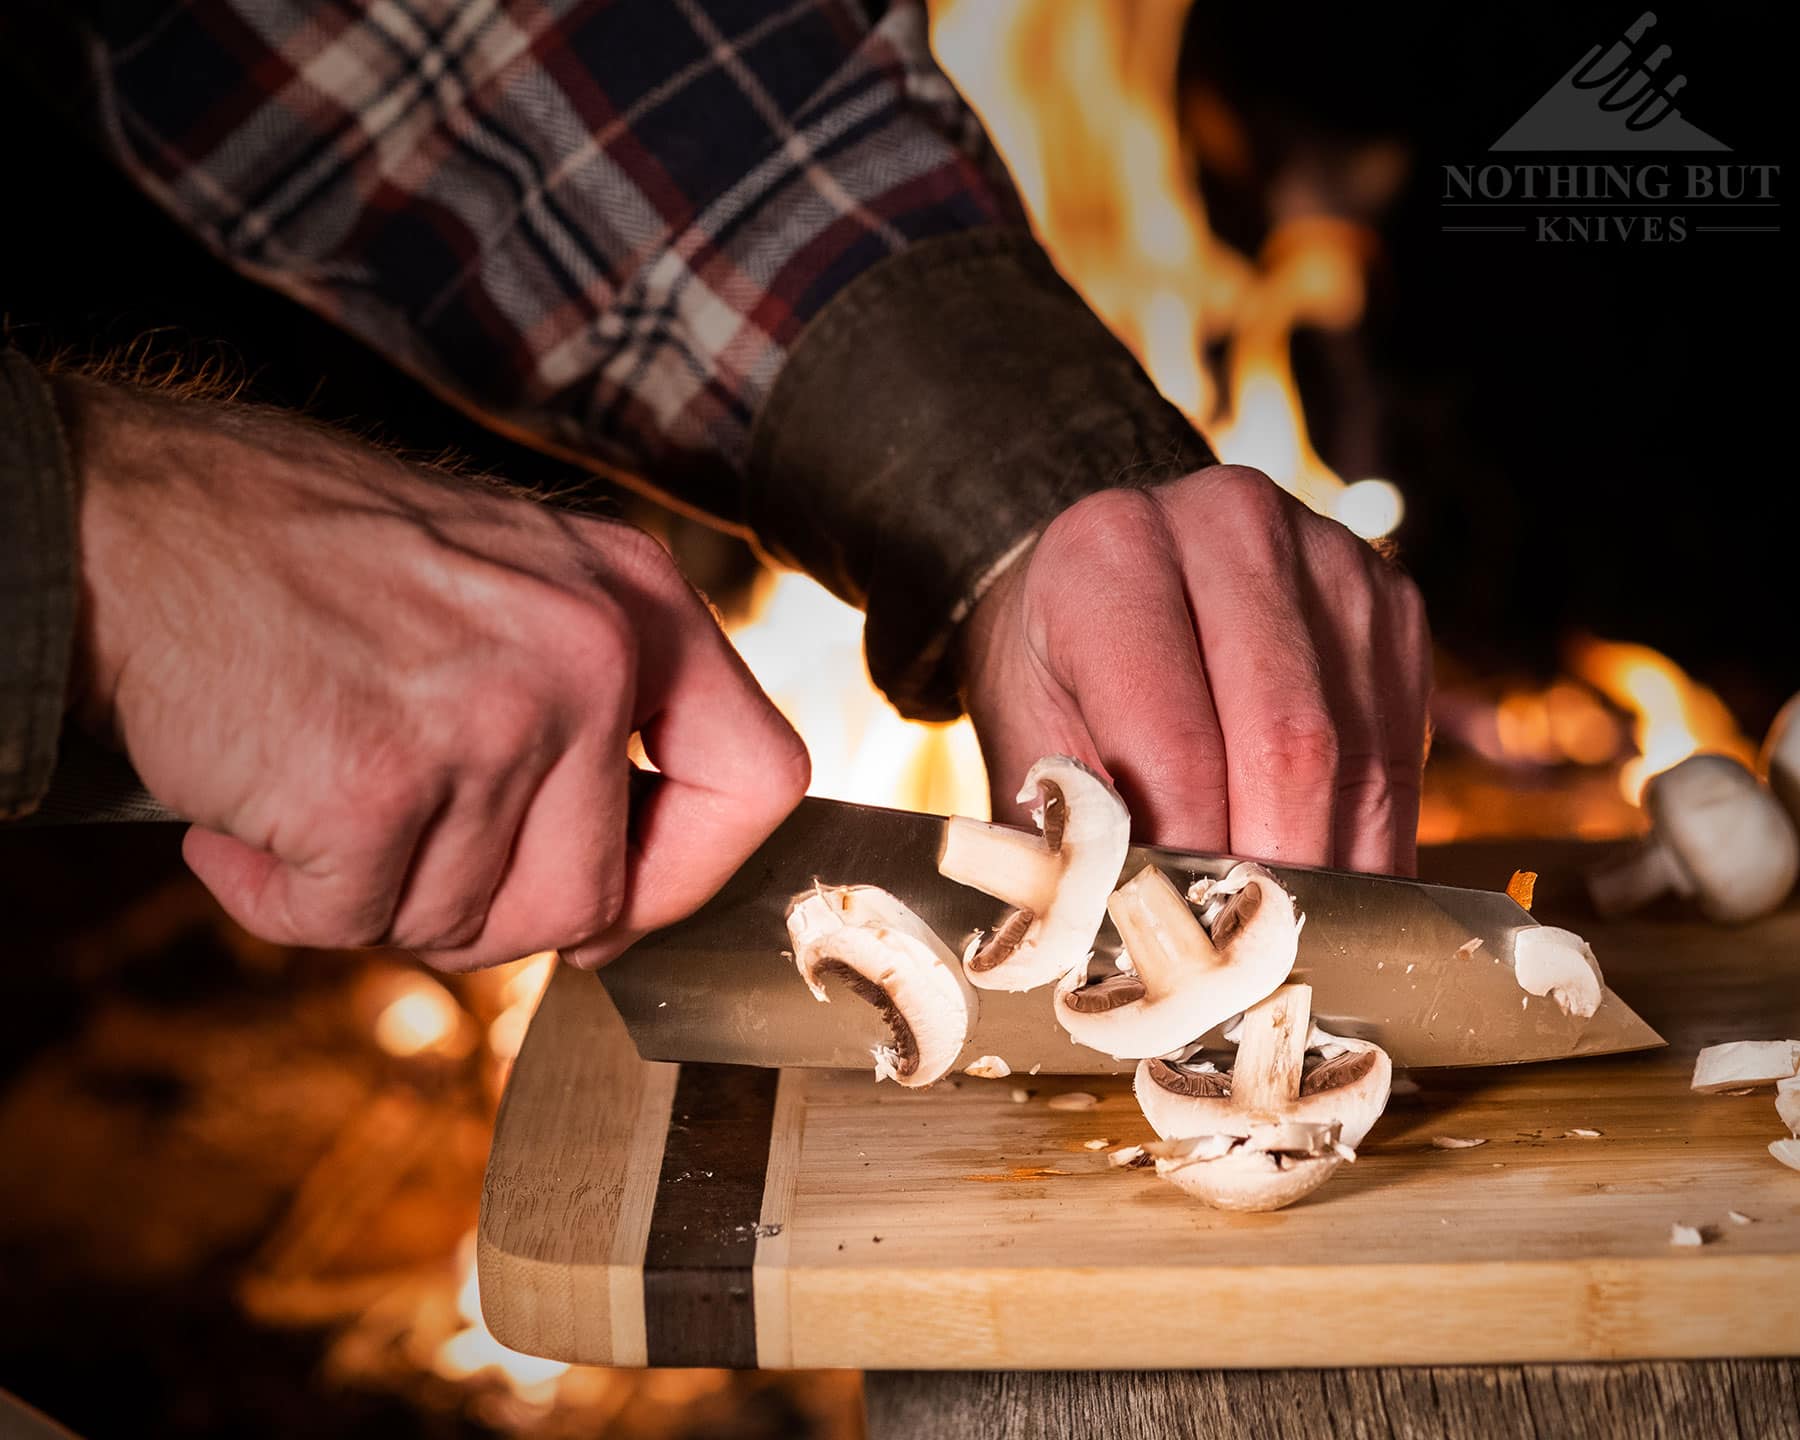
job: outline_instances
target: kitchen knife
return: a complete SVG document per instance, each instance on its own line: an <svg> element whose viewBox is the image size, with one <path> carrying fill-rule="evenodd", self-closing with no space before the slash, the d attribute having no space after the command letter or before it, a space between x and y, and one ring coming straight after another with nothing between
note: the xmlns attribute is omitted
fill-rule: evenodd
<svg viewBox="0 0 1800 1440"><path fill-rule="evenodd" d="M891 1038L873 1008L846 994L830 1005L815 1001L786 953L787 902L814 884L871 884L894 893L957 951L974 929L991 927L1005 910L1002 902L939 876L936 863L944 821L939 817L809 797L707 905L687 920L644 938L600 973L644 1059L869 1069L873 1048ZM1518 988L1513 971L1513 938L1538 922L1506 895L1325 869L1271 865L1306 915L1293 978L1314 986L1313 1013L1324 1029L1378 1041L1400 1066L1421 1067L1517 1063L1651 1048L1665 1042L1609 989L1595 1015L1584 1020ZM1046 988L1028 992L980 991L977 1023L958 1065L997 1054L1015 1070L1067 1074L1122 1072L1133 1066L1074 1044L1056 1022ZM77 764L59 766L59 789L34 820L179 820L146 793L125 763L97 747L78 745ZM1234 859L1135 845L1128 853L1120 879L1156 863L1183 887L1200 875L1221 876ZM1119 943L1108 921L1095 942L1101 961L1113 959ZM634 773L634 793L655 787L657 776Z"/></svg>
<svg viewBox="0 0 1800 1440"><path fill-rule="evenodd" d="M874 1008L827 984L834 1002L819 1004L802 981L787 950L786 905L816 883L877 885L903 900L958 953L974 929L992 927L1006 910L1002 902L939 876L936 864L944 820L934 816L808 798L708 904L687 920L643 938L599 974L645 1059L871 1069L873 1048L891 1038ZM1314 986L1313 1012L1324 1029L1377 1041L1401 1067L1468 1066L1536 1061L1654 1047L1664 1041L1609 990L1592 1018L1569 1017L1554 1000L1525 994L1513 975L1513 939L1536 921L1507 895L1321 869L1270 865L1306 915L1293 979ZM1074 1044L1057 1024L1047 987L1026 993L980 990L978 1019L958 1066L997 1054L1016 1072L1115 1073L1133 1066ZM1198 876L1222 876L1235 860L1136 845L1128 852L1121 879L1156 863L1183 889ZM1096 941L1097 960L1110 963L1119 948L1109 920Z"/></svg>

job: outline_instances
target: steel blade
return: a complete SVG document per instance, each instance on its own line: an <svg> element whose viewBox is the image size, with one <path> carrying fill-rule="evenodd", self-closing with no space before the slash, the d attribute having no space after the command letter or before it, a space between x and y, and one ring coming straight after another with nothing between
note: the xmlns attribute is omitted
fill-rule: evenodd
<svg viewBox="0 0 1800 1440"><path fill-rule="evenodd" d="M644 938L600 973L644 1058L808 1067L868 1068L873 1047L889 1037L872 1008L845 996L828 1005L815 1002L786 953L785 911L791 898L815 884L871 884L896 894L957 951L974 928L991 926L1004 910L999 901L940 877L935 866L944 821L939 817L809 798L706 906L687 920ZM1513 971L1513 937L1536 921L1504 895L1338 871L1271 865L1306 913L1294 978L1314 986L1314 1011L1324 1028L1376 1040L1404 1067L1517 1063L1652 1047L1663 1040L1609 990L1594 1017L1582 1020L1518 988ZM1016 1070L1068 1074L1120 1072L1132 1067L1073 1043L1055 1020L1043 989L1022 993L981 991L978 1023L959 1065L991 1053ZM1140 845L1129 852L1121 878L1155 862L1183 885L1200 875L1222 876L1233 860ZM1108 922L1096 942L1097 964L1110 962L1119 944Z"/></svg>

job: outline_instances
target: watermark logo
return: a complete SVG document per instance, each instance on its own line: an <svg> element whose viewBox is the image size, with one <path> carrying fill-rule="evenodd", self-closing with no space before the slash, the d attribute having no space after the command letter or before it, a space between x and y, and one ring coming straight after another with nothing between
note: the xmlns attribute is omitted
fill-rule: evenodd
<svg viewBox="0 0 1800 1440"><path fill-rule="evenodd" d="M1595 45L1490 148L1494 151L1633 150L1684 151L1726 151L1731 148L1688 122L1677 109L1674 97L1687 85L1687 77L1679 73L1665 83L1660 73L1673 48L1663 43L1645 56L1646 34L1658 22L1653 12L1646 12L1611 46Z"/></svg>
<svg viewBox="0 0 1800 1440"><path fill-rule="evenodd" d="M1443 166L1444 233L1522 234L1543 243L1680 243L1697 234L1778 234L1780 165L1696 158L1731 153L1733 148L1686 118L1676 100L1689 83L1685 74L1668 75L1672 47L1651 37L1658 16L1646 11L1614 41L1595 44L1493 144L1484 163ZM1551 155L1584 152L1599 157L1590 162L1514 158L1526 152ZM1680 155L1681 159L1653 160L1651 154Z"/></svg>

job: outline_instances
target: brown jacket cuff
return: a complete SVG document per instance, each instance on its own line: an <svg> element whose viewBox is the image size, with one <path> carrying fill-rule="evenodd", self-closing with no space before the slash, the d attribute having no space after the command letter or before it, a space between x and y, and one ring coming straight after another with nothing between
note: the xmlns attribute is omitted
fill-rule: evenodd
<svg viewBox="0 0 1800 1440"><path fill-rule="evenodd" d="M76 613L75 507L72 475L50 388L34 366L13 350L0 350L0 819L16 816L34 809L47 790L55 766L70 671Z"/></svg>
<svg viewBox="0 0 1800 1440"><path fill-rule="evenodd" d="M1215 462L1205 441L1157 391L1136 361L1070 289L1027 233L1010 229L972 232L919 243L854 280L804 331L756 420L749 466L747 516L763 547L867 610L865 649L872 676L903 714L920 719L952 719L960 710L951 661L955 631L985 586L1023 542L1074 501L1102 489L1156 484Z"/></svg>

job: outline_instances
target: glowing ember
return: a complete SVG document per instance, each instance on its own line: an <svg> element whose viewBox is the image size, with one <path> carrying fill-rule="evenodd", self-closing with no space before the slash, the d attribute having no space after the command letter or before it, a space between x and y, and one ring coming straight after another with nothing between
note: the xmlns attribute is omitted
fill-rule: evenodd
<svg viewBox="0 0 1800 1440"><path fill-rule="evenodd" d="M369 982L371 988L387 992L372 1021L375 1042L389 1055L406 1058L432 1053L458 1058L469 1053L472 1046L463 1011L451 993L440 983L422 972L380 973Z"/></svg>
<svg viewBox="0 0 1800 1440"><path fill-rule="evenodd" d="M1714 692L1695 681L1673 661L1647 646L1583 638L1570 647L1570 669L1613 702L1633 714L1633 733L1638 755L1623 766L1618 779L1622 793L1636 803L1650 777L1703 750L1733 756L1754 769L1757 749L1739 730L1729 710Z"/></svg>
<svg viewBox="0 0 1800 1440"><path fill-rule="evenodd" d="M1369 539L1390 533L1402 519L1402 499L1391 481L1368 479L1349 487L1312 451L1289 360L1289 339L1298 325L1344 331L1359 322L1364 306L1363 273L1375 242L1367 228L1342 218L1296 210L1280 219L1255 263L1212 233L1176 116L1176 71L1189 0L931 0L932 40L938 59L980 116L1019 188L1039 237L1064 275L1139 359L1165 396L1205 429L1222 459L1259 467L1306 503ZM1202 359L1209 340L1229 341L1224 398Z"/></svg>

